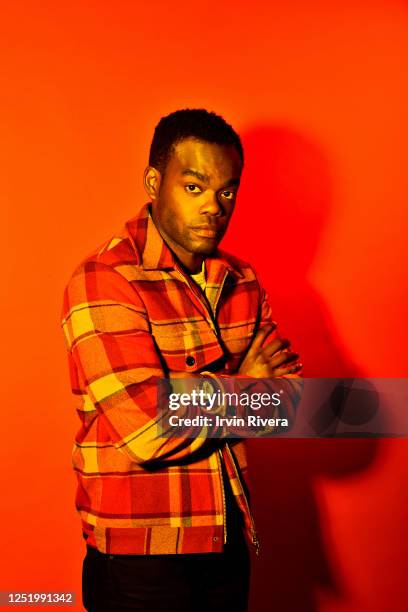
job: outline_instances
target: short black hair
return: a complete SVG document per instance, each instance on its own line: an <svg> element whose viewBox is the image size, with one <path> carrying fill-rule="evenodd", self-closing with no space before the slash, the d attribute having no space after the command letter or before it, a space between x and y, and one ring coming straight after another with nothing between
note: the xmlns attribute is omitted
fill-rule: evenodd
<svg viewBox="0 0 408 612"><path fill-rule="evenodd" d="M202 109L191 109L187 108L173 112L166 116L161 118L155 129L149 153L149 165L164 173L174 147L180 141L190 137L206 142L234 146L239 154L243 164L244 158L243 147L239 136L229 124L218 114Z"/></svg>

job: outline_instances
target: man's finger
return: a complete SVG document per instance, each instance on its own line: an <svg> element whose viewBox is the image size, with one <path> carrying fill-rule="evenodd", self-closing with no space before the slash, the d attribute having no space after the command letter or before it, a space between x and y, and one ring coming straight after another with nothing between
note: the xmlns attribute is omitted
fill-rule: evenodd
<svg viewBox="0 0 408 612"><path fill-rule="evenodd" d="M283 338L277 338L271 342L265 347L262 350L262 355L267 361L273 355L279 351L289 348L290 344L290 340Z"/></svg>
<svg viewBox="0 0 408 612"><path fill-rule="evenodd" d="M272 323L274 324L269 324L260 329L256 334L251 346L247 354L253 354L258 352L266 338L276 329L277 325L276 323Z"/></svg>
<svg viewBox="0 0 408 612"><path fill-rule="evenodd" d="M273 368L277 368L283 364L288 364L298 359L299 358L299 354L293 352L287 351L283 351L269 359L269 366Z"/></svg>
<svg viewBox="0 0 408 612"><path fill-rule="evenodd" d="M277 368L273 370L273 376L276 377L284 376L288 374L291 374L300 373L301 369L302 369L303 365L302 363L297 363L297 364L290 366L285 367L285 366Z"/></svg>

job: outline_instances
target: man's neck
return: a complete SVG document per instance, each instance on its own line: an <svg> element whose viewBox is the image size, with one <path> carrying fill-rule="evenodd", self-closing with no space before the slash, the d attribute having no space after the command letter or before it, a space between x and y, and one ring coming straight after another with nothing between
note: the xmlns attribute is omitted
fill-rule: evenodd
<svg viewBox="0 0 408 612"><path fill-rule="evenodd" d="M200 273L202 269L203 263L205 259L204 256L200 256L200 259L190 263L189 265L186 265L186 263L180 259L173 249L172 249L175 256L180 265L180 266L187 274L192 275Z"/></svg>

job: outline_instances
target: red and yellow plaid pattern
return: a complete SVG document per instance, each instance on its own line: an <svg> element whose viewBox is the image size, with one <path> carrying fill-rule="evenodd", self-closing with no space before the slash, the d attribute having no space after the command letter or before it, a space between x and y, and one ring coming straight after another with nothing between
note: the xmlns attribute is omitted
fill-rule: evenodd
<svg viewBox="0 0 408 612"><path fill-rule="evenodd" d="M246 496L246 460L243 440L229 445L225 441L203 438L164 438L159 435L157 420L157 379L208 370L227 376L233 373L258 328L272 320L266 297L250 265L221 251L206 259L207 303L199 289L180 268L159 233L145 205L137 216L129 220L119 232L91 254L76 268L63 294L62 325L66 342L72 390L81 424L73 449L72 460L78 481L76 504L87 543L105 553L134 554L220 552L225 541L225 502L221 466L223 462L250 536L255 542L254 527Z"/></svg>

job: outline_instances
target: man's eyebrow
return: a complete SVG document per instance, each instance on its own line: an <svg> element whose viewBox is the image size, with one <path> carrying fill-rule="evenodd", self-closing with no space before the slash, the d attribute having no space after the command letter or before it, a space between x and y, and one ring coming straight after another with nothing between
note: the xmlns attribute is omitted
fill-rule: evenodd
<svg viewBox="0 0 408 612"><path fill-rule="evenodd" d="M227 182L225 186L225 187L229 187L238 186L240 185L240 178L233 178Z"/></svg>
<svg viewBox="0 0 408 612"><path fill-rule="evenodd" d="M188 168L182 171L182 175L186 175L193 176L197 178L203 182L208 183L210 182L210 179L208 175L203 174L198 171L191 169Z"/></svg>
<svg viewBox="0 0 408 612"><path fill-rule="evenodd" d="M207 175L203 174L198 171L191 169L186 169L181 172L183 176L187 175L189 176L193 176L204 182L208 184L210 181L210 177ZM239 186L240 182L240 178L233 178L227 182L224 187L225 188L226 187Z"/></svg>

